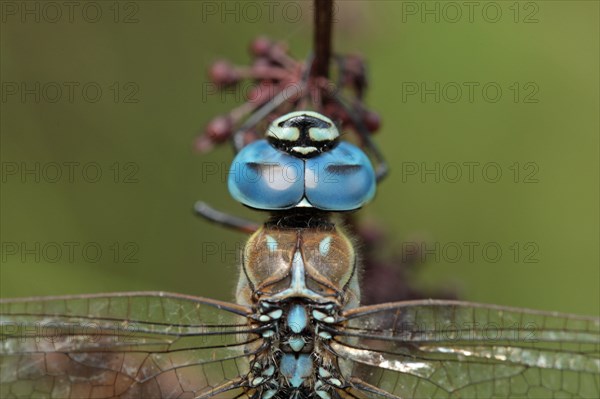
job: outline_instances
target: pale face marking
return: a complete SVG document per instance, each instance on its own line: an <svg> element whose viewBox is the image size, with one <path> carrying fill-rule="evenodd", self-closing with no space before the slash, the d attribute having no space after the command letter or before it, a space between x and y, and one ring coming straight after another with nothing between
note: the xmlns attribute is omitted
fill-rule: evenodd
<svg viewBox="0 0 600 399"><path fill-rule="evenodd" d="M333 123L331 123L331 127L327 128L320 128L314 127L309 129L309 135L312 140L317 142L322 141L330 141L334 140L339 137L339 133L337 129Z"/></svg>
<svg viewBox="0 0 600 399"><path fill-rule="evenodd" d="M310 111L298 111L286 114L273 121L271 125L267 131L267 135L279 139L292 140L298 140L300 133L299 129L290 126L285 128L279 127L279 124L293 118L301 116L306 116L321 120L329 124L330 128L321 128L313 127L309 129L309 135L313 141L322 141L333 140L339 137L339 132L330 118L316 112Z"/></svg>
<svg viewBox="0 0 600 399"><path fill-rule="evenodd" d="M299 111L287 114L273 121L267 130L266 136L274 147L301 158L314 156L334 146L340 134L334 123L328 118L318 113L310 111Z"/></svg>
<svg viewBox="0 0 600 399"><path fill-rule="evenodd" d="M307 147L300 146L296 146L291 148L292 151L305 155L315 152L319 151L318 150L316 147L312 146L305 146Z"/></svg>
<svg viewBox="0 0 600 399"><path fill-rule="evenodd" d="M272 124L267 131L267 136L270 137L281 140L294 141L300 139L300 130L295 127L287 127L283 128L276 125L277 124Z"/></svg>

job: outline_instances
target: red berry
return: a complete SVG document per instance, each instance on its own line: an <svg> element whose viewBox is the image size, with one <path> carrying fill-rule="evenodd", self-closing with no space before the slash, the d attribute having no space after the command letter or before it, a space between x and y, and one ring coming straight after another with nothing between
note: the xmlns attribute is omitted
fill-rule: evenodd
<svg viewBox="0 0 600 399"><path fill-rule="evenodd" d="M212 65L209 70L209 75L211 80L216 84L222 86L227 86L235 84L240 80L240 76L232 65L227 61L223 60L219 60Z"/></svg>
<svg viewBox="0 0 600 399"><path fill-rule="evenodd" d="M272 44L271 40L263 36L255 38L251 43L250 48L250 53L256 57L263 57L267 55L271 48Z"/></svg>
<svg viewBox="0 0 600 399"><path fill-rule="evenodd" d="M218 116L209 122L206 127L205 132L206 134L213 142L220 143L228 140L232 133L233 127L233 123L230 117L224 116Z"/></svg>
<svg viewBox="0 0 600 399"><path fill-rule="evenodd" d="M366 111L363 116L364 122L366 127L369 131L369 132L373 133L379 130L381 125L381 121L380 116L376 113L372 111Z"/></svg>

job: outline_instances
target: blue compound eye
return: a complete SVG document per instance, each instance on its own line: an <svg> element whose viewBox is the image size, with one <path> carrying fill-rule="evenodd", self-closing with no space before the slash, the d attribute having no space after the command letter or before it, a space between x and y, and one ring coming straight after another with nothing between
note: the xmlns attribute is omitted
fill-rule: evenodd
<svg viewBox="0 0 600 399"><path fill-rule="evenodd" d="M330 151L323 153L319 156L305 161L305 178L304 185L305 195L309 203L316 208L331 211L345 211L358 209L374 197L376 189L376 176L370 161L363 151L349 143L343 142Z"/></svg>
<svg viewBox="0 0 600 399"><path fill-rule="evenodd" d="M304 197L304 164L303 160L276 149L265 140L258 140L246 146L237 155L231 165L228 177L228 187L231 194L236 200L252 208L268 210L278 210L294 208Z"/></svg>
<svg viewBox="0 0 600 399"><path fill-rule="evenodd" d="M266 210L283 210L298 207L306 207L329 211L346 211L358 209L374 197L376 186L376 176L370 161L361 149L347 142L338 142L339 132L331 120L317 113L308 111L299 111L280 117L272 123L267 133L267 140L259 140L248 145L239 152L233 161L228 178L229 190L234 199L252 208Z"/></svg>
<svg viewBox="0 0 600 399"><path fill-rule="evenodd" d="M318 113L310 111L299 111L287 114L275 120L269 127L266 134L267 140L276 148L295 156L306 158L312 157L329 150L335 146L339 137L339 131L333 122L328 118Z"/></svg>

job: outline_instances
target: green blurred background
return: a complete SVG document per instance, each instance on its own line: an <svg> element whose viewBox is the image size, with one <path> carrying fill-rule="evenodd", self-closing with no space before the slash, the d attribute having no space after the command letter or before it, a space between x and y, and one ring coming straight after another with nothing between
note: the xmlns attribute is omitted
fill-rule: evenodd
<svg viewBox="0 0 600 399"><path fill-rule="evenodd" d="M293 55L307 56L312 36L310 3L137 1L77 3L72 15L61 5L62 18L42 2L30 2L31 15L20 2L3 2L1 33L1 150L2 160L0 289L2 297L135 290L163 290L231 300L237 271L235 254L246 237L195 218L190 210L198 198L225 210L259 220L265 216L243 208L229 197L222 176L209 173L214 166L224 170L233 155L227 146L204 156L192 151L194 137L210 119L241 102L238 95L213 95L205 71L214 59L226 58L242 65L249 60L247 48L250 39L261 34L288 41ZM596 315L600 310L599 228L599 80L599 3L588 1L476 2L471 14L463 3L380 1L337 3L334 41L337 52L360 52L368 59L370 70L369 106L381 114L384 124L376 139L390 163L391 174L380 187L376 200L361 212L363 218L375 221L390 234L389 245L397 250L404 241L424 238L439 245L439 258L425 254L425 263L418 266L415 284L457 290L465 300ZM481 252L487 242L503 250L497 263ZM441 174L438 182L434 175L411 174L411 168L434 168L438 163ZM437 81L439 102L432 93L422 97L421 85L434 90ZM40 82L39 95L22 92ZM472 182L465 163L476 162ZM20 173L39 164L39 175ZM485 181L493 179L498 166L503 174L496 183ZM467 245L476 245L473 259L469 259ZM53 183L57 163L63 176ZM534 249L536 263L524 262ZM458 180L454 162L463 166ZM103 174L96 183L92 181L98 169ZM468 84L474 85L473 97L469 99ZM97 86L103 93L93 102ZM503 91L496 101L495 86ZM457 260L456 245L464 250ZM64 90L57 98L56 84ZM72 99L66 86L74 87Z"/></svg>

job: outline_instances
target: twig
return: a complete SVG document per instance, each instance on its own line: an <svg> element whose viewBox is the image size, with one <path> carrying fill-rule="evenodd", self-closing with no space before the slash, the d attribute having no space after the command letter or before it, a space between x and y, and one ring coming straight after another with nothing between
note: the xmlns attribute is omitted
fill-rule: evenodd
<svg viewBox="0 0 600 399"><path fill-rule="evenodd" d="M329 61L331 57L332 24L333 20L333 0L314 0L314 20L315 24L314 35L314 57L311 72L311 77L329 77Z"/></svg>

